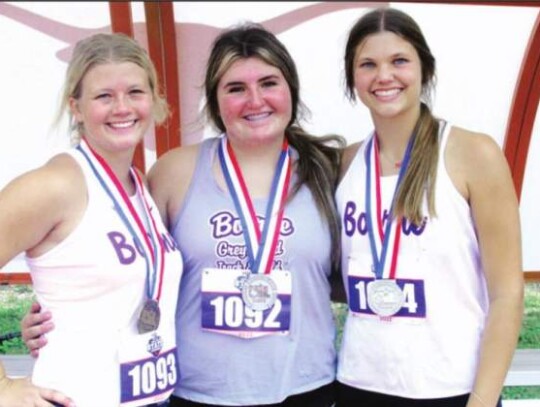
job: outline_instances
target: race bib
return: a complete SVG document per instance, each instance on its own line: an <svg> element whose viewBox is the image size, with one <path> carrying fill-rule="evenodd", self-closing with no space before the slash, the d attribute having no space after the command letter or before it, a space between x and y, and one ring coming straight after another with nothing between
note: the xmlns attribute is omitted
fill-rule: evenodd
<svg viewBox="0 0 540 407"><path fill-rule="evenodd" d="M377 310L372 309L371 303L368 299L370 288L375 282L375 278L355 274L359 268L357 263L350 261L347 283L349 302L349 308L352 313L363 315L373 315L377 316ZM424 280L398 278L393 280L403 293L403 299L400 309L391 317L399 317L422 318L426 318L426 305L424 285Z"/></svg>
<svg viewBox="0 0 540 407"><path fill-rule="evenodd" d="M267 283L255 289L263 291L257 293L257 298L274 297L269 308L258 310L245 301L247 292L243 288L246 281L250 276L249 271L240 269L216 269L211 268L203 270L202 283L202 298L201 302L202 312L202 328L212 331L248 339L274 334L288 334L290 326L292 283L290 271L274 270L265 276L271 278L271 286L275 288L275 293L271 292Z"/></svg>
<svg viewBox="0 0 540 407"><path fill-rule="evenodd" d="M120 349L121 406L137 407L166 400L172 393L178 381L178 365L174 334L174 320L172 329L161 328L156 331L138 335L131 335L123 340Z"/></svg>

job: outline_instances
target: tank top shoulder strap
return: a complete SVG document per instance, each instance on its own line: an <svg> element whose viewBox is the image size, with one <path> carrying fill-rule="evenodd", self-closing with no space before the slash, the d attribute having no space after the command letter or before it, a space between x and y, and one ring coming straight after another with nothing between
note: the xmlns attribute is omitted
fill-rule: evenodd
<svg viewBox="0 0 540 407"><path fill-rule="evenodd" d="M188 192L189 193L192 188L198 185L203 185L207 186L209 181L213 178L212 171L212 167L220 138L210 138L202 141L200 147L192 179Z"/></svg>
<svg viewBox="0 0 540 407"><path fill-rule="evenodd" d="M98 182L94 182L95 178L93 171L86 159L80 151L75 148L71 148L65 152L73 158L77 163L81 169L85 178L89 198L94 197L101 192L102 192L102 188Z"/></svg>
<svg viewBox="0 0 540 407"><path fill-rule="evenodd" d="M178 213L174 216L173 229L175 228L181 215L192 199L209 187L214 181L212 171L212 167L218 144L220 139L215 137L201 141L192 178L181 207Z"/></svg>
<svg viewBox="0 0 540 407"><path fill-rule="evenodd" d="M439 153L438 166L439 170L443 169L446 173L444 162L444 154L449 137L452 126L450 122L441 119L439 122Z"/></svg>

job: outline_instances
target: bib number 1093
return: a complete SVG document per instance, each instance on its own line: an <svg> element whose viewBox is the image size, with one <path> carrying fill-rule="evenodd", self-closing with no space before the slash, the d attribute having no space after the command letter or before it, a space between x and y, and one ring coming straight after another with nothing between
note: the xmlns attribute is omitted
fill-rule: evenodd
<svg viewBox="0 0 540 407"><path fill-rule="evenodd" d="M160 394L170 390L174 389L178 379L176 357L176 349L172 349L156 358L151 358L121 365L122 375L122 390L121 403L142 399Z"/></svg>

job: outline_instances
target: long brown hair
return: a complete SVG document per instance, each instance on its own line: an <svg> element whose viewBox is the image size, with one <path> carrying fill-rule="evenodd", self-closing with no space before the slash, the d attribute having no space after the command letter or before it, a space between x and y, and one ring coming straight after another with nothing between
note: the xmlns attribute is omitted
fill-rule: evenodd
<svg viewBox="0 0 540 407"><path fill-rule="evenodd" d="M356 50L361 43L370 35L382 32L391 32L399 36L411 44L415 49L421 62L422 86L422 100L420 104L420 114L414 129L415 138L411 153L411 158L405 175L397 193L394 209L394 216L403 216L419 226L423 221L423 199L427 194L428 210L430 216L436 216L434 187L436 178L439 150L439 122L433 115L429 107L430 101L430 96L435 84L435 59L420 28L412 18L402 11L390 8L379 8L369 12L361 17L350 30L346 46L344 59L345 65L346 93L350 100L356 101L354 78Z"/></svg>
<svg viewBox="0 0 540 407"><path fill-rule="evenodd" d="M227 30L217 37L214 43L208 60L205 81L206 104L205 109L210 122L221 132L227 131L220 116L217 95L217 88L221 78L235 61L253 57L279 69L282 73L290 89L292 105L292 116L284 133L289 143L298 153L297 172L297 183L293 186L289 199L293 197L304 183L308 186L314 198L317 208L326 220L331 234L332 244L332 264L336 268L340 260L339 221L335 205L334 195L342 151L345 144L344 139L338 136L319 137L308 134L298 123L298 116L305 113L306 109L300 98L300 83L295 63L285 47L276 36L257 23L245 23Z"/></svg>

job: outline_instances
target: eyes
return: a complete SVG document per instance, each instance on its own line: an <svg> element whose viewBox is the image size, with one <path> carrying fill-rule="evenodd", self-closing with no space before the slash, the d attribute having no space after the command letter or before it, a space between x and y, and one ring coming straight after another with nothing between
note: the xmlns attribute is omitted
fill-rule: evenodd
<svg viewBox="0 0 540 407"><path fill-rule="evenodd" d="M247 90L248 86L243 83L234 83L225 85L225 94L239 94ZM258 82L258 86L263 89L270 89L275 87L281 84L279 80L275 78L267 78L269 79L264 79Z"/></svg>
<svg viewBox="0 0 540 407"><path fill-rule="evenodd" d="M376 67L377 63L372 60L366 59L365 60L361 60L358 64L358 68L365 69L372 69ZM399 67L407 64L411 61L407 58L403 57L396 57L392 59L391 60L391 65Z"/></svg>
<svg viewBox="0 0 540 407"><path fill-rule="evenodd" d="M147 91L141 88L132 88L127 92L129 97L133 99L135 99L139 98L139 97L147 94ZM98 100L106 102L112 99L115 95L113 92L105 91L106 92L101 92L97 94L93 99Z"/></svg>

